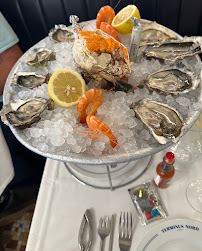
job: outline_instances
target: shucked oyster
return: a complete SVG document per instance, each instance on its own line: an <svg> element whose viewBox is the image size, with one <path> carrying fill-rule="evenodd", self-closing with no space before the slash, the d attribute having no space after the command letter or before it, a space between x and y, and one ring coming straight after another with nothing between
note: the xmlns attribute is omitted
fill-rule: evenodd
<svg viewBox="0 0 202 251"><path fill-rule="evenodd" d="M84 29L79 32L79 39L75 40L72 52L75 62L86 72L91 75L91 77L100 82L104 79L105 80L115 83L116 80L120 80L124 77L129 77L131 73L129 57L126 47L110 36L100 30L90 31Z"/></svg>
<svg viewBox="0 0 202 251"><path fill-rule="evenodd" d="M53 40L57 42L61 42L72 41L74 40L74 37L73 30L62 24L58 24L60 25L55 25L55 27L54 28L50 30L49 35L49 37Z"/></svg>
<svg viewBox="0 0 202 251"><path fill-rule="evenodd" d="M152 101L148 99L144 99L130 105L130 109L131 107L135 112L138 118L142 120L142 121L150 130L155 138L160 144L164 144L170 141L176 142L180 136L181 134L182 128L184 125L184 123L181 117L175 109L165 104L154 101Z"/></svg>
<svg viewBox="0 0 202 251"><path fill-rule="evenodd" d="M39 98L32 98L34 99L22 100L12 100L8 105L4 106L0 113L2 117L2 121L7 125L12 125L12 126L24 128L39 120L40 120L40 114L46 109L52 109L54 104L53 100L49 99Z"/></svg>
<svg viewBox="0 0 202 251"><path fill-rule="evenodd" d="M138 85L140 87L145 87L153 91L159 91L165 94L174 94L174 95L186 93L190 91L191 90L195 90L198 86L200 82L200 78L198 78L192 75L192 76L178 69L168 69L166 70L162 70L154 73L150 75L145 79L141 81Z"/></svg>
<svg viewBox="0 0 202 251"><path fill-rule="evenodd" d="M48 78L47 76L39 75L34 72L17 72L14 78L15 83L21 86L32 89L39 86L43 83L47 82Z"/></svg>
<svg viewBox="0 0 202 251"><path fill-rule="evenodd" d="M181 41L175 40L177 41L165 41L158 45L150 46L144 52L147 57L152 57L161 59L165 60L174 61L178 59L183 59L184 57L191 56L198 54L202 52L201 48L198 43L195 43L191 41Z"/></svg>
<svg viewBox="0 0 202 251"><path fill-rule="evenodd" d="M143 28L141 37L140 46L157 44L160 43L165 40L170 39L175 39L177 38L176 33L169 29L159 24L154 21L143 25Z"/></svg>
<svg viewBox="0 0 202 251"><path fill-rule="evenodd" d="M25 59L25 62L30 65L33 66L46 66L48 61L52 61L56 59L55 54L51 50L44 48L36 48L28 52L28 53Z"/></svg>

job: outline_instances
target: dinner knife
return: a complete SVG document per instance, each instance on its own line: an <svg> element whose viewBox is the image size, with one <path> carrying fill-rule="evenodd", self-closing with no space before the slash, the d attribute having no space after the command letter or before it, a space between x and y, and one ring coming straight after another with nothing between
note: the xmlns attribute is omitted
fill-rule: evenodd
<svg viewBox="0 0 202 251"><path fill-rule="evenodd" d="M112 251L113 245L114 232L115 224L115 214L113 214L111 218L111 222L110 233L109 248L108 251Z"/></svg>

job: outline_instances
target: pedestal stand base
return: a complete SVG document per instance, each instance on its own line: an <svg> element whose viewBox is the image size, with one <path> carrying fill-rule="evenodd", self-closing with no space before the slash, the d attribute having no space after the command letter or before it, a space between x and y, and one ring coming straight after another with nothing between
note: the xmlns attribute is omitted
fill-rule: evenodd
<svg viewBox="0 0 202 251"><path fill-rule="evenodd" d="M89 165L69 163L63 163L72 176L79 182L85 185L100 189L108 189L113 190L122 187L131 183L140 177L149 167L152 160L152 156L147 157L143 158L133 161L125 163L121 163L109 165Z"/></svg>

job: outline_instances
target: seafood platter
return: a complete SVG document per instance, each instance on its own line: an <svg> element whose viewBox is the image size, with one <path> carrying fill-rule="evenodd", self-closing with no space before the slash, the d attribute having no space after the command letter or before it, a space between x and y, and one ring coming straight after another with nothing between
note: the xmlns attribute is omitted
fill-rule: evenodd
<svg viewBox="0 0 202 251"><path fill-rule="evenodd" d="M178 141L188 131L198 118L201 108L201 74L202 64L200 58L197 54L201 53L201 48L196 38L183 38L171 30L155 22L141 19L143 30L140 42L140 46L136 61L131 63L128 56L128 52L130 44L130 34L125 35L119 34L120 42L100 30L96 30L95 20L80 23L78 38L74 37L73 28L62 25L57 25L50 32L48 36L27 51L18 61L10 73L5 87L3 96L4 106L1 112L1 117L5 124L9 125L13 133L20 142L29 149L43 156L61 161L85 164L110 164L130 161L142 158L158 152ZM95 114L99 119L98 123L104 122L109 128L107 133L99 133L96 137L92 136L86 123L81 123L80 113L77 104L67 108L56 104L50 97L47 84L52 74L57 70L62 68L70 68L81 74L84 78L86 83L86 91L93 90L93 95L98 95L98 101L103 97ZM88 123L94 115L89 115Z"/></svg>

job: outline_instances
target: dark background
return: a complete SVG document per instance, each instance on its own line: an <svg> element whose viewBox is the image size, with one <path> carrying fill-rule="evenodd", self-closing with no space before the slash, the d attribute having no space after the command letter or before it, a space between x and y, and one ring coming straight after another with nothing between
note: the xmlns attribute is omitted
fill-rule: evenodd
<svg viewBox="0 0 202 251"><path fill-rule="evenodd" d="M0 10L12 27L20 39L19 45L24 52L47 35L50 29L54 27L55 24L63 24L70 25L69 20L69 16L72 14L78 15L81 21L91 20L96 18L97 13L102 6L109 5L114 8L119 0L109 0L111 1L103 0L0 0ZM155 21L175 31L183 36L188 35L186 36L202 35L202 0L132 0L121 0L118 6L115 10L116 14L121 9L129 4L135 4L138 8L142 18Z"/></svg>

